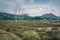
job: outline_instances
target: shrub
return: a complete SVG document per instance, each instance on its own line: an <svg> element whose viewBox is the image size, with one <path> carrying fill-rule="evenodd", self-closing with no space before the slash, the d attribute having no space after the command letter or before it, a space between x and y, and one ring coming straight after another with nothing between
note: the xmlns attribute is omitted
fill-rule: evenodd
<svg viewBox="0 0 60 40"><path fill-rule="evenodd" d="M22 39L11 33L5 32L7 31L0 30L0 40L22 40Z"/></svg>
<svg viewBox="0 0 60 40"><path fill-rule="evenodd" d="M23 37L24 40L39 40L39 36L37 32L32 30L28 31L25 31L22 33Z"/></svg>
<svg viewBox="0 0 60 40"><path fill-rule="evenodd" d="M52 27L52 30L58 30L58 27Z"/></svg>
<svg viewBox="0 0 60 40"><path fill-rule="evenodd" d="M52 31L48 32L48 37L50 37L50 39L48 40L60 40L60 31Z"/></svg>
<svg viewBox="0 0 60 40"><path fill-rule="evenodd" d="M60 31L53 31L52 33L53 39L60 40Z"/></svg>

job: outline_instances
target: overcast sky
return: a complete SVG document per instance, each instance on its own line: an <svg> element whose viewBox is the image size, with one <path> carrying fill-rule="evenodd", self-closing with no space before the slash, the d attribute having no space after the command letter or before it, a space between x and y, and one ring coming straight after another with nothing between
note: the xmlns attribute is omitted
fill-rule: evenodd
<svg viewBox="0 0 60 40"><path fill-rule="evenodd" d="M52 13L58 16L60 16L60 0L0 0L0 12L4 12L17 14L12 10L15 10L16 6L17 1L18 2L18 6L21 7L22 7L22 13L20 13L20 14L24 13L22 14L28 14L32 16L36 16L39 15L37 16L42 15L48 13ZM22 5L20 5L21 2ZM19 15L19 10L18 13Z"/></svg>

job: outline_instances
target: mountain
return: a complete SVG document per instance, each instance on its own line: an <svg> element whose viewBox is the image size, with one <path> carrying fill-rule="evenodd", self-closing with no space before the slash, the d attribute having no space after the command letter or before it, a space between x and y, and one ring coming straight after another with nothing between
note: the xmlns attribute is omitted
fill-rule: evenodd
<svg viewBox="0 0 60 40"><path fill-rule="evenodd" d="M38 16L32 17L27 14L17 15L8 13L0 12L0 20L16 20L14 19L20 20L18 19L23 20L39 20L48 19L46 20L50 19L55 20L60 20L60 17L57 16L52 13L41 15L43 16Z"/></svg>
<svg viewBox="0 0 60 40"><path fill-rule="evenodd" d="M48 13L50 14L45 14L41 16L37 16L33 18L36 20L40 20L47 19L48 20L49 19L56 20L60 20L60 17L57 16L52 13Z"/></svg>
<svg viewBox="0 0 60 40"><path fill-rule="evenodd" d="M0 12L0 20L14 20L15 19L14 15L15 16L14 14L4 13L5 12Z"/></svg>
<svg viewBox="0 0 60 40"><path fill-rule="evenodd" d="M32 17L27 14L21 14L23 15L18 15L20 16L20 20L32 20L34 18Z"/></svg>
<svg viewBox="0 0 60 40"><path fill-rule="evenodd" d="M41 19L48 19L59 20L60 18L60 17L57 16L52 13L48 13L50 14L45 14L41 16Z"/></svg>
<svg viewBox="0 0 60 40"><path fill-rule="evenodd" d="M8 13L0 12L0 20L16 20L14 19L20 20L18 19L23 20L32 20L32 17L28 16L27 14L19 15L12 14Z"/></svg>

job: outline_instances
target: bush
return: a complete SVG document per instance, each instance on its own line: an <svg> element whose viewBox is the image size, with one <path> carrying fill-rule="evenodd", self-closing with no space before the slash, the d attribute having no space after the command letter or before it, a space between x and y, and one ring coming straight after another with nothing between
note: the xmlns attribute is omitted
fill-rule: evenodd
<svg viewBox="0 0 60 40"><path fill-rule="evenodd" d="M58 27L52 27L52 30L58 30Z"/></svg>
<svg viewBox="0 0 60 40"><path fill-rule="evenodd" d="M26 40L39 40L39 36L37 32L32 30L28 31L24 31L22 35L23 35L23 39Z"/></svg>
<svg viewBox="0 0 60 40"><path fill-rule="evenodd" d="M22 40L22 39L11 33L5 32L7 31L0 30L0 40Z"/></svg>
<svg viewBox="0 0 60 40"><path fill-rule="evenodd" d="M60 31L53 31L52 34L52 38L58 40L60 40Z"/></svg>
<svg viewBox="0 0 60 40"><path fill-rule="evenodd" d="M52 31L48 32L48 35L46 36L50 37L49 40L60 40L60 31Z"/></svg>

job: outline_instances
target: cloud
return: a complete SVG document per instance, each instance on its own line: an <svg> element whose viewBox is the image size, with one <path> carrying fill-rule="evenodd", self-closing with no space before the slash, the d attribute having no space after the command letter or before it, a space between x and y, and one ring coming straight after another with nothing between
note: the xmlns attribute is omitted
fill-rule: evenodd
<svg viewBox="0 0 60 40"><path fill-rule="evenodd" d="M23 11L23 13L25 13L31 15L31 16L37 16L37 15L39 16L45 14L45 13L51 13L52 12L52 13L55 13L56 8L54 8L54 6L49 6L49 5L29 5L29 6L28 5L23 6L24 10L22 10ZM53 8L52 8L53 7ZM22 14L22 13L21 14Z"/></svg>
<svg viewBox="0 0 60 40"><path fill-rule="evenodd" d="M4 10L8 8L8 5L3 1L5 0L0 0L0 12L6 11Z"/></svg>
<svg viewBox="0 0 60 40"><path fill-rule="evenodd" d="M29 1L33 3L34 1L35 0L31 0Z"/></svg>
<svg viewBox="0 0 60 40"><path fill-rule="evenodd" d="M41 15L45 14L46 13L50 13L51 12L57 15L60 15L60 10L59 12L60 8L60 0L56 1L58 0L0 0L0 11L11 13L13 13L15 12L11 9L14 9L16 5L16 2L20 2L18 3L22 2L23 9L23 13L26 13L32 16ZM20 6L20 5L19 4L19 6Z"/></svg>

